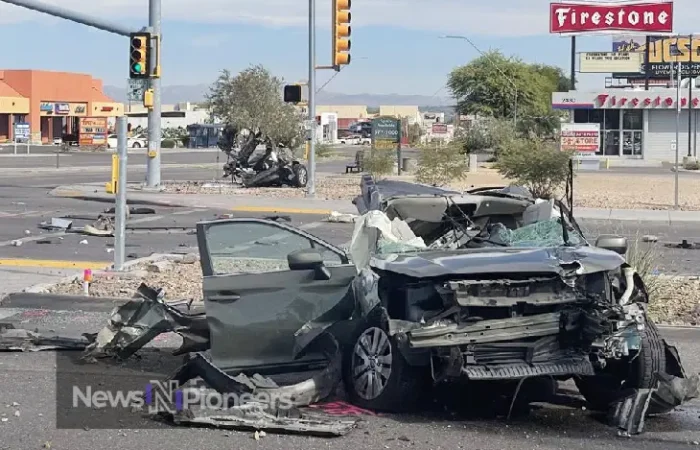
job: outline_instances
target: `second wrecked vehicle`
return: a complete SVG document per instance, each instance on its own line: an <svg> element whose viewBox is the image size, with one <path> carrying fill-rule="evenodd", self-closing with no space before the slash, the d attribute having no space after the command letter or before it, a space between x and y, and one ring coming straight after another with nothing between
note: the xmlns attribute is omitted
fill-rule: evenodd
<svg viewBox="0 0 700 450"><path fill-rule="evenodd" d="M202 265L206 325L193 330L190 319L166 310L151 321L146 320L148 306L115 324L113 338L104 340L97 346L118 355L134 342L143 345L143 335L175 330L187 336L182 352L209 351L205 362L218 374L291 372L328 365L328 354L305 351L309 343L326 332L334 336L342 351L342 377L348 397L359 406L377 410L397 411L412 406L423 386L455 378L515 386L527 378L573 379L593 409L621 408L621 400L630 399L629 407L656 413L668 411L697 394L698 377L685 377L676 349L666 344L644 312L649 299L642 279L624 259L627 243L623 237L602 236L591 246L563 203L535 199L519 188L481 188L464 194L406 183L388 182L379 185L366 176L356 205L362 214L355 225L350 254L300 229L265 219L231 219L199 223L197 233Z"/></svg>

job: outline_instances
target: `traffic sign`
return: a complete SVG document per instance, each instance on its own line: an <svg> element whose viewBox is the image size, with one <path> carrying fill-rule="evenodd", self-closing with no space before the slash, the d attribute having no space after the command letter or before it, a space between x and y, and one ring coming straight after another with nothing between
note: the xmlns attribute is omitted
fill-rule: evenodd
<svg viewBox="0 0 700 450"><path fill-rule="evenodd" d="M29 140L30 136L30 127L29 123L20 122L14 124L14 132L15 140Z"/></svg>
<svg viewBox="0 0 700 450"><path fill-rule="evenodd" d="M148 89L148 79L128 79L128 84L127 97L128 101L133 102L139 102L143 101L144 96L144 92Z"/></svg>

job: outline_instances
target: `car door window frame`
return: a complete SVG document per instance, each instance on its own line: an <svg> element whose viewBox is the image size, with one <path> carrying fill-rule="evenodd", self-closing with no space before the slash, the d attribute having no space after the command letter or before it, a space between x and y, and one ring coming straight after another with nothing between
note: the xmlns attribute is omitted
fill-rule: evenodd
<svg viewBox="0 0 700 450"><path fill-rule="evenodd" d="M231 218L197 223L196 227L197 231L197 240L200 251L201 264L204 277L218 275L214 272L212 259L207 239L207 230L213 226L222 226L228 224L241 223L260 224L275 227L279 229L301 237L309 241L311 248L321 247L339 256L341 261L341 265L350 264L347 253L335 246L321 239L298 228L267 219L249 218Z"/></svg>

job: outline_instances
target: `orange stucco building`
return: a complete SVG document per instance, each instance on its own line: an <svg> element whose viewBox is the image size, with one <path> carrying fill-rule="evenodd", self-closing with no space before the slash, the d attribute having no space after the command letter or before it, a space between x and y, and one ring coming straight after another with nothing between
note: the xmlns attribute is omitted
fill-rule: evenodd
<svg viewBox="0 0 700 450"><path fill-rule="evenodd" d="M0 70L0 141L13 140L13 123L26 122L30 123L31 141L37 143L47 143L58 137L75 132L78 128L77 124L80 117L116 117L124 114L124 104L116 102L103 93L102 81L85 74L31 70Z"/></svg>

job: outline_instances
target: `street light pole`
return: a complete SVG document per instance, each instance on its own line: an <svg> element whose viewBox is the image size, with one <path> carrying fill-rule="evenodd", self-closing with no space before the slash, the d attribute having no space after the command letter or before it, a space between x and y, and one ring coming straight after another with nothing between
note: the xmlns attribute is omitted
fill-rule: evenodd
<svg viewBox="0 0 700 450"><path fill-rule="evenodd" d="M440 38L447 39L458 39L467 41L479 54L487 59L492 65L496 71L508 81L510 85L514 92L514 126L517 126L518 97L518 89L516 85L495 63L491 58L475 45L471 39L466 36L458 35L445 35Z"/></svg>

